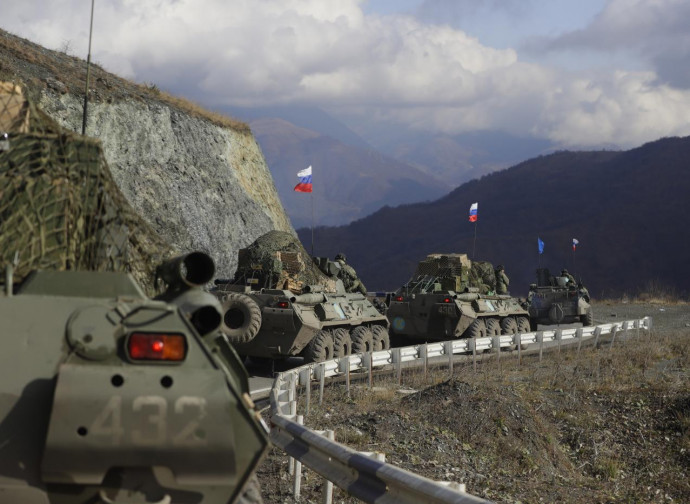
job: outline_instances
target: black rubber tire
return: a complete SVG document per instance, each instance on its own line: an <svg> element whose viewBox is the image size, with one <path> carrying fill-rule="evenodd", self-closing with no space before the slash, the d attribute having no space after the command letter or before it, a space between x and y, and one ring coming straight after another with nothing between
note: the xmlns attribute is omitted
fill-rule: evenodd
<svg viewBox="0 0 690 504"><path fill-rule="evenodd" d="M531 332L531 330L530 321L528 317L524 316L520 316L518 317L517 318L517 332L523 334L521 333L526 333Z"/></svg>
<svg viewBox="0 0 690 504"><path fill-rule="evenodd" d="M390 349L390 338L386 327L378 325L372 326L373 342L373 347L374 351L385 350Z"/></svg>
<svg viewBox="0 0 690 504"><path fill-rule="evenodd" d="M502 334L506 335L511 334L516 334L518 331L518 327L517 322L515 318L510 316L502 319L500 323L501 325L501 330Z"/></svg>
<svg viewBox="0 0 690 504"><path fill-rule="evenodd" d="M501 334L500 320L496 318L485 318L486 332L487 336L497 336Z"/></svg>
<svg viewBox="0 0 690 504"><path fill-rule="evenodd" d="M334 357L337 358L344 357L351 354L352 350L352 342L350 334L348 330L344 328L338 328L333 331L334 347Z"/></svg>
<svg viewBox="0 0 690 504"><path fill-rule="evenodd" d="M581 320L582 324L586 327L594 325L594 320L593 311L591 307L590 307L585 314L581 316Z"/></svg>
<svg viewBox="0 0 690 504"><path fill-rule="evenodd" d="M487 336L487 330L486 325L483 319L478 318L474 320L465 332L465 337L470 338L482 338Z"/></svg>
<svg viewBox="0 0 690 504"><path fill-rule="evenodd" d="M373 335L370 329L365 326L359 326L351 331L352 347L352 354L360 354L373 351Z"/></svg>
<svg viewBox="0 0 690 504"><path fill-rule="evenodd" d="M320 362L334 358L334 343L333 334L327 330L320 330L314 336L305 349L305 362Z"/></svg>
<svg viewBox="0 0 690 504"><path fill-rule="evenodd" d="M237 504L263 504L263 500L261 494L260 484L256 475L252 474L246 483L237 501Z"/></svg>
<svg viewBox="0 0 690 504"><path fill-rule="evenodd" d="M563 322L564 316L564 312L562 306L559 304L553 304L549 310L549 319L551 323L555 324L559 324Z"/></svg>
<svg viewBox="0 0 690 504"><path fill-rule="evenodd" d="M228 336L229 340L233 343L246 343L252 340L258 333L261 327L262 320L260 307L252 298L245 294L239 293L230 293L222 298L223 323L221 327L222 332Z"/></svg>

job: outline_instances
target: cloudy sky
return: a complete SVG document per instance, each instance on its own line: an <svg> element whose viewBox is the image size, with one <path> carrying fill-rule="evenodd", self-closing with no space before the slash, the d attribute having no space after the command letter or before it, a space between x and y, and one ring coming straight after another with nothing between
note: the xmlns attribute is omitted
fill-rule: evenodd
<svg viewBox="0 0 690 504"><path fill-rule="evenodd" d="M500 130L519 135L547 138L566 147L596 146L611 143L628 148L663 136L690 135L690 1L679 0L96 0L92 59L110 71L139 82L150 83L213 108L220 106L317 105L348 121L390 121L414 128L451 134L477 130ZM86 58L91 1L86 0L2 0L0 27L51 48Z"/></svg>

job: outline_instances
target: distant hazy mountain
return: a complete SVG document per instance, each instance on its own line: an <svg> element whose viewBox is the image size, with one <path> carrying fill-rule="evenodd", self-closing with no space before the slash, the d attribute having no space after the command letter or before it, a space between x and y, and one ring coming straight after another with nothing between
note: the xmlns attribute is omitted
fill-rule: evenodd
<svg viewBox="0 0 690 504"><path fill-rule="evenodd" d="M314 254L331 256L343 250L369 289L395 289L410 277L417 261L434 252L472 252L475 228L467 219L470 203L479 202L479 220L476 227L476 259L504 264L511 279L511 292L524 295L539 263L556 271L566 267L584 280L594 296L632 293L654 286L688 293L690 282L690 197L690 137L662 139L628 151L559 152L529 160L511 168L468 182L437 201L385 208L368 217L346 226L316 229ZM545 242L545 253L540 257L537 250L537 236ZM581 241L578 250L572 254L572 237ZM308 233L303 229L298 231L304 243L308 243Z"/></svg>
<svg viewBox="0 0 690 504"><path fill-rule="evenodd" d="M370 214L386 205L396 205L413 201L433 200L450 191L451 187L434 177L404 163L382 155L372 149L349 145L310 129L302 128L282 119L258 119L250 121L250 126L261 146L284 206L295 227L311 225L313 203L314 221L316 225L334 225L347 223ZM292 188L298 183L297 172L310 165L313 167L313 194L295 193Z"/></svg>
<svg viewBox="0 0 690 504"><path fill-rule="evenodd" d="M317 107L278 106L261 108L225 107L221 111L250 123L263 149L274 176L288 185L277 187L295 226L311 225L311 199L306 206L303 195L296 198L287 189L293 181L292 177L304 165L314 164L312 157L318 154L318 160L328 163L313 167L330 170L337 166L343 176L354 170L361 174L363 167L362 162L369 163L367 170L370 176L380 180L374 192L368 191L352 199L352 193L330 193L320 206L318 199L324 195L315 194L315 222L322 225L345 224L374 212L383 206L422 201L439 196L467 181L538 155L551 152L554 147L549 141L529 138L520 138L497 131L483 131L451 136L413 130L404 125L379 123L375 121L353 124L353 129ZM351 167L343 165L344 159L358 164ZM351 147L357 148L348 154L343 154Z"/></svg>
<svg viewBox="0 0 690 504"><path fill-rule="evenodd" d="M269 119L273 118L282 119L295 126L315 131L324 136L328 136L345 144L366 149L371 148L370 144L342 123L317 107L297 106L275 106L271 107L254 108L226 107L221 110L232 116L247 122L251 122L260 119Z"/></svg>
<svg viewBox="0 0 690 504"><path fill-rule="evenodd" d="M454 187L473 179L500 169L506 168L528 159L553 152L557 147L548 140L529 137L519 137L500 131L478 131L455 135L449 135L413 130L406 126L392 125L385 127L375 124L362 126L358 132L376 149L385 154L419 168L434 175Z"/></svg>

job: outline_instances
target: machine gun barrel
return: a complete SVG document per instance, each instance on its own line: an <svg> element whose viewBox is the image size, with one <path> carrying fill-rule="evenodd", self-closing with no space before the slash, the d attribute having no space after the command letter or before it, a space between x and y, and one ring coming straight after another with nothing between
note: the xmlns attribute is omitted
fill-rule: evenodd
<svg viewBox="0 0 690 504"><path fill-rule="evenodd" d="M479 298L479 294L477 293L473 293L469 292L467 293L463 293L456 295L456 299L463 301L471 301L475 300Z"/></svg>
<svg viewBox="0 0 690 504"><path fill-rule="evenodd" d="M170 287L180 286L195 287L201 286L211 281L215 273L215 267L213 259L207 254L199 251L196 251L164 261L157 269L157 276L163 280Z"/></svg>
<svg viewBox="0 0 690 504"><path fill-rule="evenodd" d="M315 304L322 303L326 301L326 296L322 293L309 293L305 294L296 295L290 298L291 303Z"/></svg>

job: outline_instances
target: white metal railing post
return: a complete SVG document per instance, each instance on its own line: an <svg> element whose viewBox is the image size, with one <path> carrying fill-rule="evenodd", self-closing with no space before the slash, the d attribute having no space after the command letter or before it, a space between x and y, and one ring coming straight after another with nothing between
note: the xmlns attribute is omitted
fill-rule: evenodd
<svg viewBox="0 0 690 504"><path fill-rule="evenodd" d="M453 380L453 341L445 341L444 344L444 350L448 357L449 380Z"/></svg>
<svg viewBox="0 0 690 504"><path fill-rule="evenodd" d="M537 331L537 340L539 344L539 362L542 362L543 355L543 351L544 337L543 331L539 331L538 333Z"/></svg>
<svg viewBox="0 0 690 504"><path fill-rule="evenodd" d="M326 372L325 363L321 362L318 367L320 384L319 385L319 405L322 405L324 392L325 382L325 376Z"/></svg>
<svg viewBox="0 0 690 504"><path fill-rule="evenodd" d="M324 478L324 484L322 488L322 504L332 504L333 496L333 483L329 480ZM335 441L335 435L334 430L326 430L325 437L331 441Z"/></svg>
<svg viewBox="0 0 690 504"><path fill-rule="evenodd" d="M583 336L583 329L579 327L576 331L576 337L578 341L577 352L579 356L580 353Z"/></svg>
<svg viewBox="0 0 690 504"><path fill-rule="evenodd" d="M612 328L612 337L609 349L611 349L613 348L616 337L618 330L618 326L616 325L615 324Z"/></svg>
<svg viewBox="0 0 690 504"><path fill-rule="evenodd" d="M294 472L293 487L293 494L294 498L298 501L300 499L301 491L301 481L302 465L301 461L297 459L292 459L296 461L295 462ZM299 425L304 425L303 415L298 415L296 419Z"/></svg>
<svg viewBox="0 0 690 504"><path fill-rule="evenodd" d="M307 368L300 371L299 375L300 379L300 382L303 382L305 386L305 416L309 416L310 407L311 385L311 368Z"/></svg>
<svg viewBox="0 0 690 504"><path fill-rule="evenodd" d="M599 338L601 334L601 327L597 326L595 329L594 334L595 341L594 342L594 347L596 348L598 347L599 339Z"/></svg>
<svg viewBox="0 0 690 504"><path fill-rule="evenodd" d="M402 373L402 361L401 348L400 347L393 349L392 358L396 368L397 382L399 386L401 385Z"/></svg>
<svg viewBox="0 0 690 504"><path fill-rule="evenodd" d="M426 383L427 379L428 365L428 348L426 343L420 347L420 351L422 352L423 363L424 373L424 382Z"/></svg>
<svg viewBox="0 0 690 504"><path fill-rule="evenodd" d="M476 356L476 338L469 339L469 343L472 353L473 366L473 370L476 374L477 369Z"/></svg>
<svg viewBox="0 0 690 504"><path fill-rule="evenodd" d="M350 357L349 355L342 357L338 360L338 372L345 374L346 388L346 392L348 397L350 397Z"/></svg>
<svg viewBox="0 0 690 504"><path fill-rule="evenodd" d="M500 343L500 336L493 336L492 339L492 345L494 352L496 352L497 356L497 360L500 364L500 356L501 352Z"/></svg>

